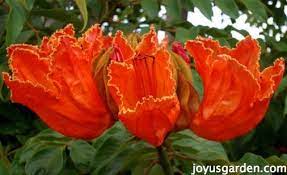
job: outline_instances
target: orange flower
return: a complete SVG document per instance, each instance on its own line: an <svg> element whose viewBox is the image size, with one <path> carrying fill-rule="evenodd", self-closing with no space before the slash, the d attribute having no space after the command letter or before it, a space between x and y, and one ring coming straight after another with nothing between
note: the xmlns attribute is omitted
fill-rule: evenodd
<svg viewBox="0 0 287 175"><path fill-rule="evenodd" d="M145 35L138 45L134 48L124 39L121 32L117 32L113 42L113 51L111 57L111 62L108 68L108 85L111 95L119 107L119 118L131 133L155 146L161 145L168 132L172 130L178 117L179 109L179 103L176 94L176 83L173 76L171 57L165 48L166 47L158 45L156 33L152 27L151 31Z"/></svg>
<svg viewBox="0 0 287 175"><path fill-rule="evenodd" d="M56 32L49 38L44 37L40 47L30 45L20 44L13 45L8 48L8 54L10 58L10 67L12 71L12 77L7 73L3 73L5 82L11 91L11 97L12 101L25 105L39 115L39 117L53 129L67 136L78 138L90 139L98 136L114 122L106 107L100 98L95 81L92 76L92 66L91 61L100 51L106 41L99 27L95 25L85 33L82 38L78 39L74 38L74 30L71 24Z"/></svg>
<svg viewBox="0 0 287 175"><path fill-rule="evenodd" d="M218 42L208 39L200 38L186 43L186 48L192 55L196 64L196 68L202 78L204 87L204 96L198 112L191 122L191 129L200 136L213 140L217 140L222 141L234 138L245 134L255 127L262 119L267 109L272 95L278 86L282 78L284 71L284 63L283 59L277 59L273 65L260 72L259 67L260 48L257 42L249 37L238 43L236 48L230 49L220 46Z"/></svg>

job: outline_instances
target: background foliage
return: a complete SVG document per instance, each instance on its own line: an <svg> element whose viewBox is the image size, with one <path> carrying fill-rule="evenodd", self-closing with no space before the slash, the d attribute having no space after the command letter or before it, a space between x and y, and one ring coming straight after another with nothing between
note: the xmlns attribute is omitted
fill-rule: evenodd
<svg viewBox="0 0 287 175"><path fill-rule="evenodd" d="M261 63L263 67L271 64L276 57L287 57L286 14L287 4L286 0L149 0L14 0L0 0L0 72L8 70L6 54L6 47L13 43L28 43L39 44L43 36L49 35L57 29L69 23L74 24L79 34L92 24L100 23L106 33L122 30L126 33L134 31L143 33L147 31L150 24L154 24L157 29L165 31L169 36L171 41L175 39L181 41L194 38L198 35L208 36L218 40L223 44L233 47L237 41L230 35L233 30L245 36L249 33L244 30L239 30L230 25L222 29L212 28L204 26L194 26L186 20L188 11L194 11L195 6L210 20L213 15L212 7L216 6L221 9L224 14L229 15L233 24L240 15L244 14L248 16L247 22L264 30L260 33L263 39L259 39L261 47ZM85 174L102 175L123 174L142 175L140 174L158 175L162 174L162 169L158 163L158 158L155 149L146 143L138 140L132 136L118 123L99 138L91 141L75 140L67 138L50 130L39 120L35 114L19 104L14 104L9 101L9 92L0 78L0 175L62 175ZM287 101L287 76L285 76L278 90L274 96L267 114L264 120L255 130L243 137L224 143L211 142L198 137L188 131L183 131L169 135L167 143L168 155L171 159L177 174L191 174L192 163L203 164L239 164L246 163L263 165L272 164L277 165L282 164L287 165ZM197 89L201 90L200 80L195 72L195 84ZM161 8L166 8L166 13L159 16L159 12ZM267 22L273 19L273 23Z"/></svg>

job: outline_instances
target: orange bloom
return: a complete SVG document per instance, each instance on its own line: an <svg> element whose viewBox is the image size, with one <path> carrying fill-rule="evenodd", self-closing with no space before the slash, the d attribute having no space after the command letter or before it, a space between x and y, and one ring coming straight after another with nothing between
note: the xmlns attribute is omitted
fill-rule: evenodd
<svg viewBox="0 0 287 175"><path fill-rule="evenodd" d="M200 136L213 140L217 140L222 141L234 138L245 134L255 127L262 119L267 109L272 95L278 86L282 78L285 68L283 59L277 59L273 65L260 72L259 68L260 48L257 42L249 37L238 43L236 48L230 49L220 46L218 42L208 39L200 38L186 43L186 48L192 55L196 64L196 68L202 78L204 87L204 96L198 112L191 122L191 129Z"/></svg>
<svg viewBox="0 0 287 175"><path fill-rule="evenodd" d="M158 44L156 34L153 27L150 32L144 36L138 45L134 48L124 39L121 32L117 32L113 42L113 51L111 57L111 62L108 68L108 85L111 95L119 107L119 118L131 133L155 146L161 145L168 132L172 130L178 117L179 111L179 103L176 94L176 83L173 77L171 58L165 47Z"/></svg>
<svg viewBox="0 0 287 175"><path fill-rule="evenodd" d="M10 67L12 71L12 77L7 73L3 73L4 78L6 85L10 88L12 101L25 105L39 115L39 117L53 129L67 136L86 139L90 139L98 136L114 122L106 107L99 96L96 83L93 79L91 62L93 57L98 55L106 40L98 26L94 26L85 33L82 38L76 39L74 36L74 30L72 26L68 25L63 29L56 32L49 38L44 37L40 47L30 45L20 44L13 45L8 48L8 54L10 58Z"/></svg>

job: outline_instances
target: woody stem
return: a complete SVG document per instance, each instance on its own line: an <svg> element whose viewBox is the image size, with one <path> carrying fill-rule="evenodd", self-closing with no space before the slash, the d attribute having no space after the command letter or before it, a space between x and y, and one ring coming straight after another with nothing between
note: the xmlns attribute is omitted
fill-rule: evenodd
<svg viewBox="0 0 287 175"><path fill-rule="evenodd" d="M164 148L165 147L160 146L156 148L158 149L157 150L159 158L159 162L162 167L165 174L166 175L173 175L173 171L169 160L168 157L167 153Z"/></svg>

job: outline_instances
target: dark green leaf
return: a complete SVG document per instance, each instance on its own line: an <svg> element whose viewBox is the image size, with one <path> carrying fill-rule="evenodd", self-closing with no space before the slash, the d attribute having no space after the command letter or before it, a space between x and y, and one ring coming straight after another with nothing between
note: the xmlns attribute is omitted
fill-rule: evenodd
<svg viewBox="0 0 287 175"><path fill-rule="evenodd" d="M259 0L241 0L241 2L245 5L248 10L252 12L253 16L254 15L257 20L262 21L266 20L267 18L267 14L265 5Z"/></svg>
<svg viewBox="0 0 287 175"><path fill-rule="evenodd" d="M170 21L172 23L177 23L183 20L186 20L182 18L182 11L181 4L179 0L166 0L166 6L168 21Z"/></svg>
<svg viewBox="0 0 287 175"><path fill-rule="evenodd" d="M283 113L285 117L286 114L287 116L287 95L285 98L284 109Z"/></svg>
<svg viewBox="0 0 287 175"><path fill-rule="evenodd" d="M185 130L180 132L179 132L171 136L172 141L173 139L173 144L175 148L179 150L179 152L180 152L189 156L194 159L201 160L217 160L215 159L222 160L228 160L227 155L221 143L207 140L199 137L194 134L189 130Z"/></svg>
<svg viewBox="0 0 287 175"><path fill-rule="evenodd" d="M195 39L199 32L199 29L195 27L190 28L188 29L180 27L177 27L176 30L175 40L179 41L183 43L184 43L188 40L191 39Z"/></svg>
<svg viewBox="0 0 287 175"><path fill-rule="evenodd" d="M209 0L191 0L195 7L197 7L202 13L202 14L210 20L211 20L211 18L213 15L212 6L212 2Z"/></svg>
<svg viewBox="0 0 287 175"><path fill-rule="evenodd" d="M31 11L31 15L40 16L42 16L55 19L55 20L62 21L66 23L73 23L76 27L80 27L81 26L81 22L78 18L78 16L73 12L75 11L67 11L63 9L59 8L55 8L53 9L41 9L33 10Z"/></svg>
<svg viewBox="0 0 287 175"><path fill-rule="evenodd" d="M204 96L203 95L203 87L200 75L198 73L195 69L192 69L192 73L193 77L194 86L200 97Z"/></svg>
<svg viewBox="0 0 287 175"><path fill-rule="evenodd" d="M15 0L6 0L10 8L9 15L7 20L6 29L6 45L9 45L15 42L22 30L27 18L27 13L23 6Z"/></svg>
<svg viewBox="0 0 287 175"><path fill-rule="evenodd" d="M94 147L89 144L88 142L81 140L75 140L70 143L68 148L70 151L70 156L75 165L80 171L84 173L88 173L90 169L92 160L94 156L96 151Z"/></svg>
<svg viewBox="0 0 287 175"><path fill-rule="evenodd" d="M7 164L5 164L5 162L0 159L0 175L10 175L10 172L8 168Z"/></svg>
<svg viewBox="0 0 287 175"><path fill-rule="evenodd" d="M27 10L30 11L32 10L35 0L21 0Z"/></svg>
<svg viewBox="0 0 287 175"><path fill-rule="evenodd" d="M25 172L29 175L40 175L38 174L45 175L56 175L60 173L64 165L64 160L63 155L64 147L52 146L44 149L43 149L35 154L33 156L27 163L25 167Z"/></svg>
<svg viewBox="0 0 287 175"><path fill-rule="evenodd" d="M162 168L159 164L155 164L151 169L149 173L149 175L164 175L164 172Z"/></svg>
<svg viewBox="0 0 287 175"><path fill-rule="evenodd" d="M267 161L262 157L261 156L250 153L246 153L238 162L239 164L243 164L246 163L248 165L253 165L260 166L262 170L264 166L269 165ZM242 175L271 175L271 173L257 172L254 172L250 173L242 173Z"/></svg>
<svg viewBox="0 0 287 175"><path fill-rule="evenodd" d="M276 50L280 51L281 52L287 52L287 44L284 42L278 42L272 41L272 43Z"/></svg>
<svg viewBox="0 0 287 175"><path fill-rule="evenodd" d="M285 90L286 90L287 86L287 76L284 76L286 77L282 77L284 78L282 79L280 84L276 92L275 91L275 96L276 96Z"/></svg>
<svg viewBox="0 0 287 175"><path fill-rule="evenodd" d="M215 4L226 14L230 16L230 17L235 19L239 17L239 10L234 0L215 0Z"/></svg>
<svg viewBox="0 0 287 175"><path fill-rule="evenodd" d="M34 31L30 30L28 30L21 32L22 33L18 36L17 40L17 43L24 43L28 41L34 34Z"/></svg>
<svg viewBox="0 0 287 175"><path fill-rule="evenodd" d="M140 0L142 7L149 17L152 19L158 16L159 9L159 5L157 0L142 0L141 2Z"/></svg>
<svg viewBox="0 0 287 175"><path fill-rule="evenodd" d="M286 165L287 167L287 160L282 159L274 155L269 157L265 160L267 160L269 164L277 166L284 165Z"/></svg>

